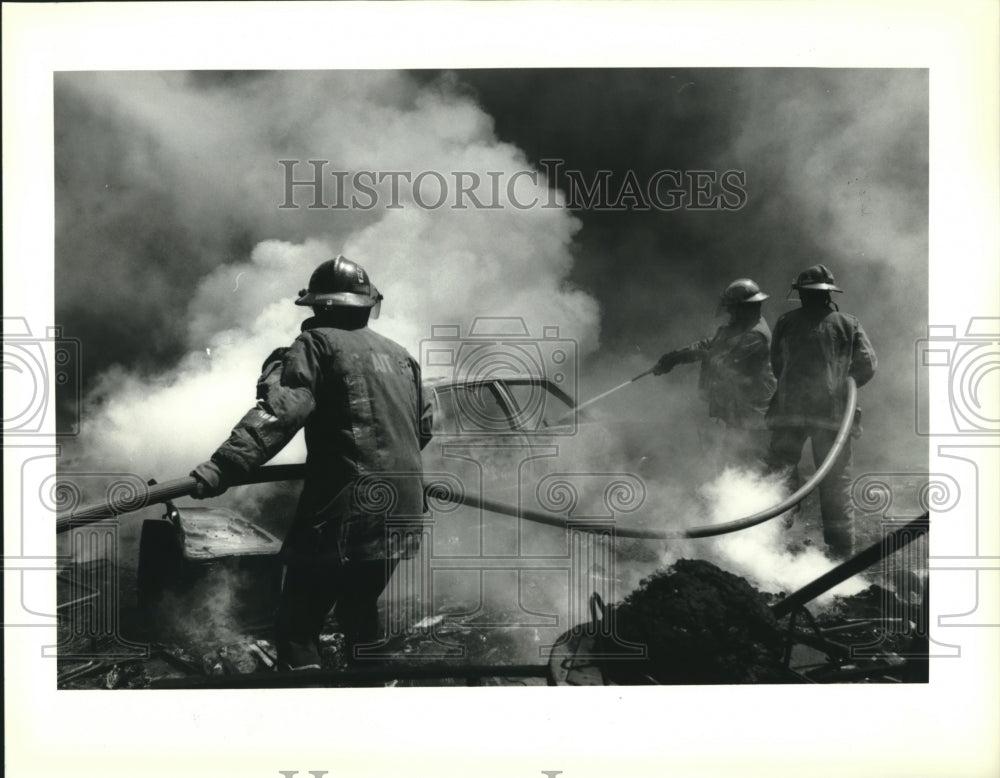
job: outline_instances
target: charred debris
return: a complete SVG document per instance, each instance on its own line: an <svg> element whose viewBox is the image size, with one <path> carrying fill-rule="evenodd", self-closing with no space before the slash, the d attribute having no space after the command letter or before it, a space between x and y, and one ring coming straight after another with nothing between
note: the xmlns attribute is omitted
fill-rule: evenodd
<svg viewBox="0 0 1000 778"><path fill-rule="evenodd" d="M926 649L928 594L926 580L905 594L874 584L853 597L839 598L815 618L806 606L810 599L872 565L884 567L894 552L927 532L927 518L921 516L797 592L785 596L761 593L751 583L704 560L682 559L648 577L620 602L606 606L595 593L591 599L591 618L563 633L548 647L534 633L536 661L524 653L525 628L483 628L484 618L447 610L420 621L388 643L374 661L347 662L335 620L329 619L322 639L323 669L296 673L276 672L276 655L266 617L253 624L245 613L240 631L193 633L190 626L210 616L192 603L211 603L221 574L218 569L196 581L180 600L172 593L157 605L155 625L148 621L151 612L128 602L117 614L105 609L115 591L135 585L127 571L109 573L107 560L96 560L60 573L60 640L57 684L63 689L238 688L321 686L575 685L828 683L833 682L902 683L927 681Z"/></svg>

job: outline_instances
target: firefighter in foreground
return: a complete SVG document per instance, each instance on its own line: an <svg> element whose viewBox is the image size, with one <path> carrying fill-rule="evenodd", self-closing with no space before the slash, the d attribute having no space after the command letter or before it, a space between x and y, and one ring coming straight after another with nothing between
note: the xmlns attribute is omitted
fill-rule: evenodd
<svg viewBox="0 0 1000 778"><path fill-rule="evenodd" d="M430 439L429 423L423 423L420 366L401 346L367 328L369 317L377 317L381 296L362 267L340 256L318 266L295 304L311 307L315 315L302 323L302 332L290 347L276 350L266 361L257 385L258 404L246 413L212 457L192 471L198 483L194 497L203 498L220 495L237 476L248 474L278 453L304 425L308 452L304 485L293 524L282 549L285 572L276 627L280 667L287 669L320 668L319 633L332 607L348 648L348 662L359 658L354 647L378 639L377 601L400 559L414 555L419 541L419 518L424 511L420 451ZM389 534L386 525L390 510L393 517L415 517L415 531Z"/></svg>
<svg viewBox="0 0 1000 778"><path fill-rule="evenodd" d="M719 327L714 335L663 355L652 371L657 375L666 374L678 364L700 362L699 392L708 403L708 415L719 423L714 435L716 452L724 462L762 466L767 445L765 415L776 384L770 362L771 331L761 314L762 302L769 298L752 279L742 278L732 282L721 295L717 313L728 313L728 323Z"/></svg>
<svg viewBox="0 0 1000 778"><path fill-rule="evenodd" d="M848 376L853 377L859 388L868 382L876 372L877 362L872 345L856 317L840 312L830 294L843 291L836 286L833 274L823 265L815 265L801 272L791 287L799 293L801 308L784 313L776 322L771 350L771 363L778 385L766 418L773 433L766 461L772 471L785 473L792 492L798 487L798 465L805 440L811 440L814 462L822 463L832 446L846 408ZM852 448L849 438L841 454L819 488L825 542L831 554L844 559L853 553L853 512L850 499ZM857 423L853 434L860 434Z"/></svg>

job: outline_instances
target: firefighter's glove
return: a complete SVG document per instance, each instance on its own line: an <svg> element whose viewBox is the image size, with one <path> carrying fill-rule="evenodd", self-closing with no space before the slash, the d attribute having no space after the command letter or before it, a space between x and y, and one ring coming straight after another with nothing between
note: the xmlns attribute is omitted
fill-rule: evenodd
<svg viewBox="0 0 1000 778"><path fill-rule="evenodd" d="M653 368L653 375L661 375L670 372L676 364L676 356L674 352L670 352L663 355Z"/></svg>
<svg viewBox="0 0 1000 778"><path fill-rule="evenodd" d="M190 473L196 480L196 485L192 495L195 499L204 499L218 496L224 493L228 487L224 482L222 470L214 461L209 460L199 465Z"/></svg>

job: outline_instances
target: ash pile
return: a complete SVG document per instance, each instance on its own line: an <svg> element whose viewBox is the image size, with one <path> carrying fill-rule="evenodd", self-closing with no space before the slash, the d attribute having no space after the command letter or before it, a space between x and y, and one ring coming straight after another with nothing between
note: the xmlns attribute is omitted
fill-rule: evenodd
<svg viewBox="0 0 1000 778"><path fill-rule="evenodd" d="M783 639L778 623L763 596L744 579L703 560L683 559L647 578L623 602L608 609L607 618L611 640L646 647L646 657L640 660L609 661L606 666L607 678L618 684L727 684L784 682L788 680L782 664Z"/></svg>

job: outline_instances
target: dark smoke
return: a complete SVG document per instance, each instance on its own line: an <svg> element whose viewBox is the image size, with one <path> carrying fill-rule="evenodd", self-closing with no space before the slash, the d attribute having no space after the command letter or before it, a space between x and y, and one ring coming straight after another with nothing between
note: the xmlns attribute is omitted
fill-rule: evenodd
<svg viewBox="0 0 1000 778"><path fill-rule="evenodd" d="M127 73L56 73L54 95L56 202L55 301L58 321L84 344L84 386L89 389L102 370L115 363L148 373L160 373L186 352L186 308L204 275L223 264L245 260L254 245L265 238L300 240L306 235L338 235L371 219L360 212L341 213L336 220L307 209L278 212L281 193L278 158L304 158L317 153L339 162L336 142L324 143L313 125L331 105L349 107L352 90L367 85L384 96L387 106L402 104L397 92L405 91L406 77L399 74L357 73L348 81L325 83L319 74L239 74ZM303 99L292 112L284 102L294 95Z"/></svg>
<svg viewBox="0 0 1000 778"><path fill-rule="evenodd" d="M798 302L784 301L791 279L803 268L821 261L833 269L845 293L836 297L842 309L859 317L879 353L880 373L861 394L866 434L857 447L859 466L892 469L926 468L926 448L913 434L914 401L913 341L925 334L927 321L928 80L926 70L740 69L467 71L461 77L475 86L481 105L496 118L497 135L522 147L532 162L555 156L591 180L600 169L612 170L618 181L627 169L644 181L658 170L745 170L748 198L740 211L648 211L582 212L572 279L597 297L602 310L602 346L587 372L595 394L641 371L666 350L713 332L716 297L729 280L750 275L772 296L763 309L769 323ZM672 414L661 383L651 378L609 403L618 413ZM693 379L685 384L686 397L694 396ZM693 400L690 413L705 412ZM672 386L684 380L673 376L665 380Z"/></svg>
<svg viewBox="0 0 1000 778"><path fill-rule="evenodd" d="M527 167L520 150L495 139L492 120L447 76L421 82L401 72L256 73L252 74L114 73L60 73L56 79L56 308L66 334L82 341L84 404L83 430L74 453L89 466L136 469L144 474L184 472L211 452L253 398L253 382L263 356L294 339L305 311L290 304L316 264L342 251L366 265L387 299L377 328L415 352L434 324L469 324L475 315L522 315L536 331L539 323L562 325L588 351L598 344L597 310L592 298L567 280L573 260L568 248L579 221L558 208L527 214L509 207L486 211L384 207L390 201L384 185L380 208L335 210L301 208L283 209L284 173L277 160L327 160L328 170L499 170L508 176Z"/></svg>
<svg viewBox="0 0 1000 778"><path fill-rule="evenodd" d="M856 472L926 468L926 450L913 433L913 342L925 332L927 311L927 72L914 70L594 70L430 72L61 73L56 76L56 311L66 334L83 341L84 431L64 464L134 469L145 476L179 476L211 451L253 399L253 382L261 357L294 337L301 314L290 302L316 263L340 251L368 263L389 303L377 327L414 350L432 324L469 323L476 315L520 315L581 342L581 400L643 371L664 351L713 332L716 296L733 277L753 276L771 296L764 309L769 322L796 303L783 300L792 276L817 261L832 267L846 293L837 302L863 322L880 356L880 373L862 392L866 434L856 446ZM629 171L643 182L660 170L745 171L747 200L739 210L494 210L280 210L283 177L277 159L319 159L341 170L531 170L552 157L587 180L608 169L614 188ZM664 493L649 502L651 520L676 529L766 499L771 485L716 484L726 498L705 504L696 487L708 483L697 428L706 413L695 392L695 369L679 369L665 378L647 378L606 399L596 411L610 421L630 420L661 458ZM779 539L766 538L737 552L703 545L697 550L750 575ZM599 470L621 466L584 457L564 464ZM246 510L260 495L236 490L229 498ZM293 461L303 452L293 445L284 456ZM818 553L809 571L825 563Z"/></svg>

